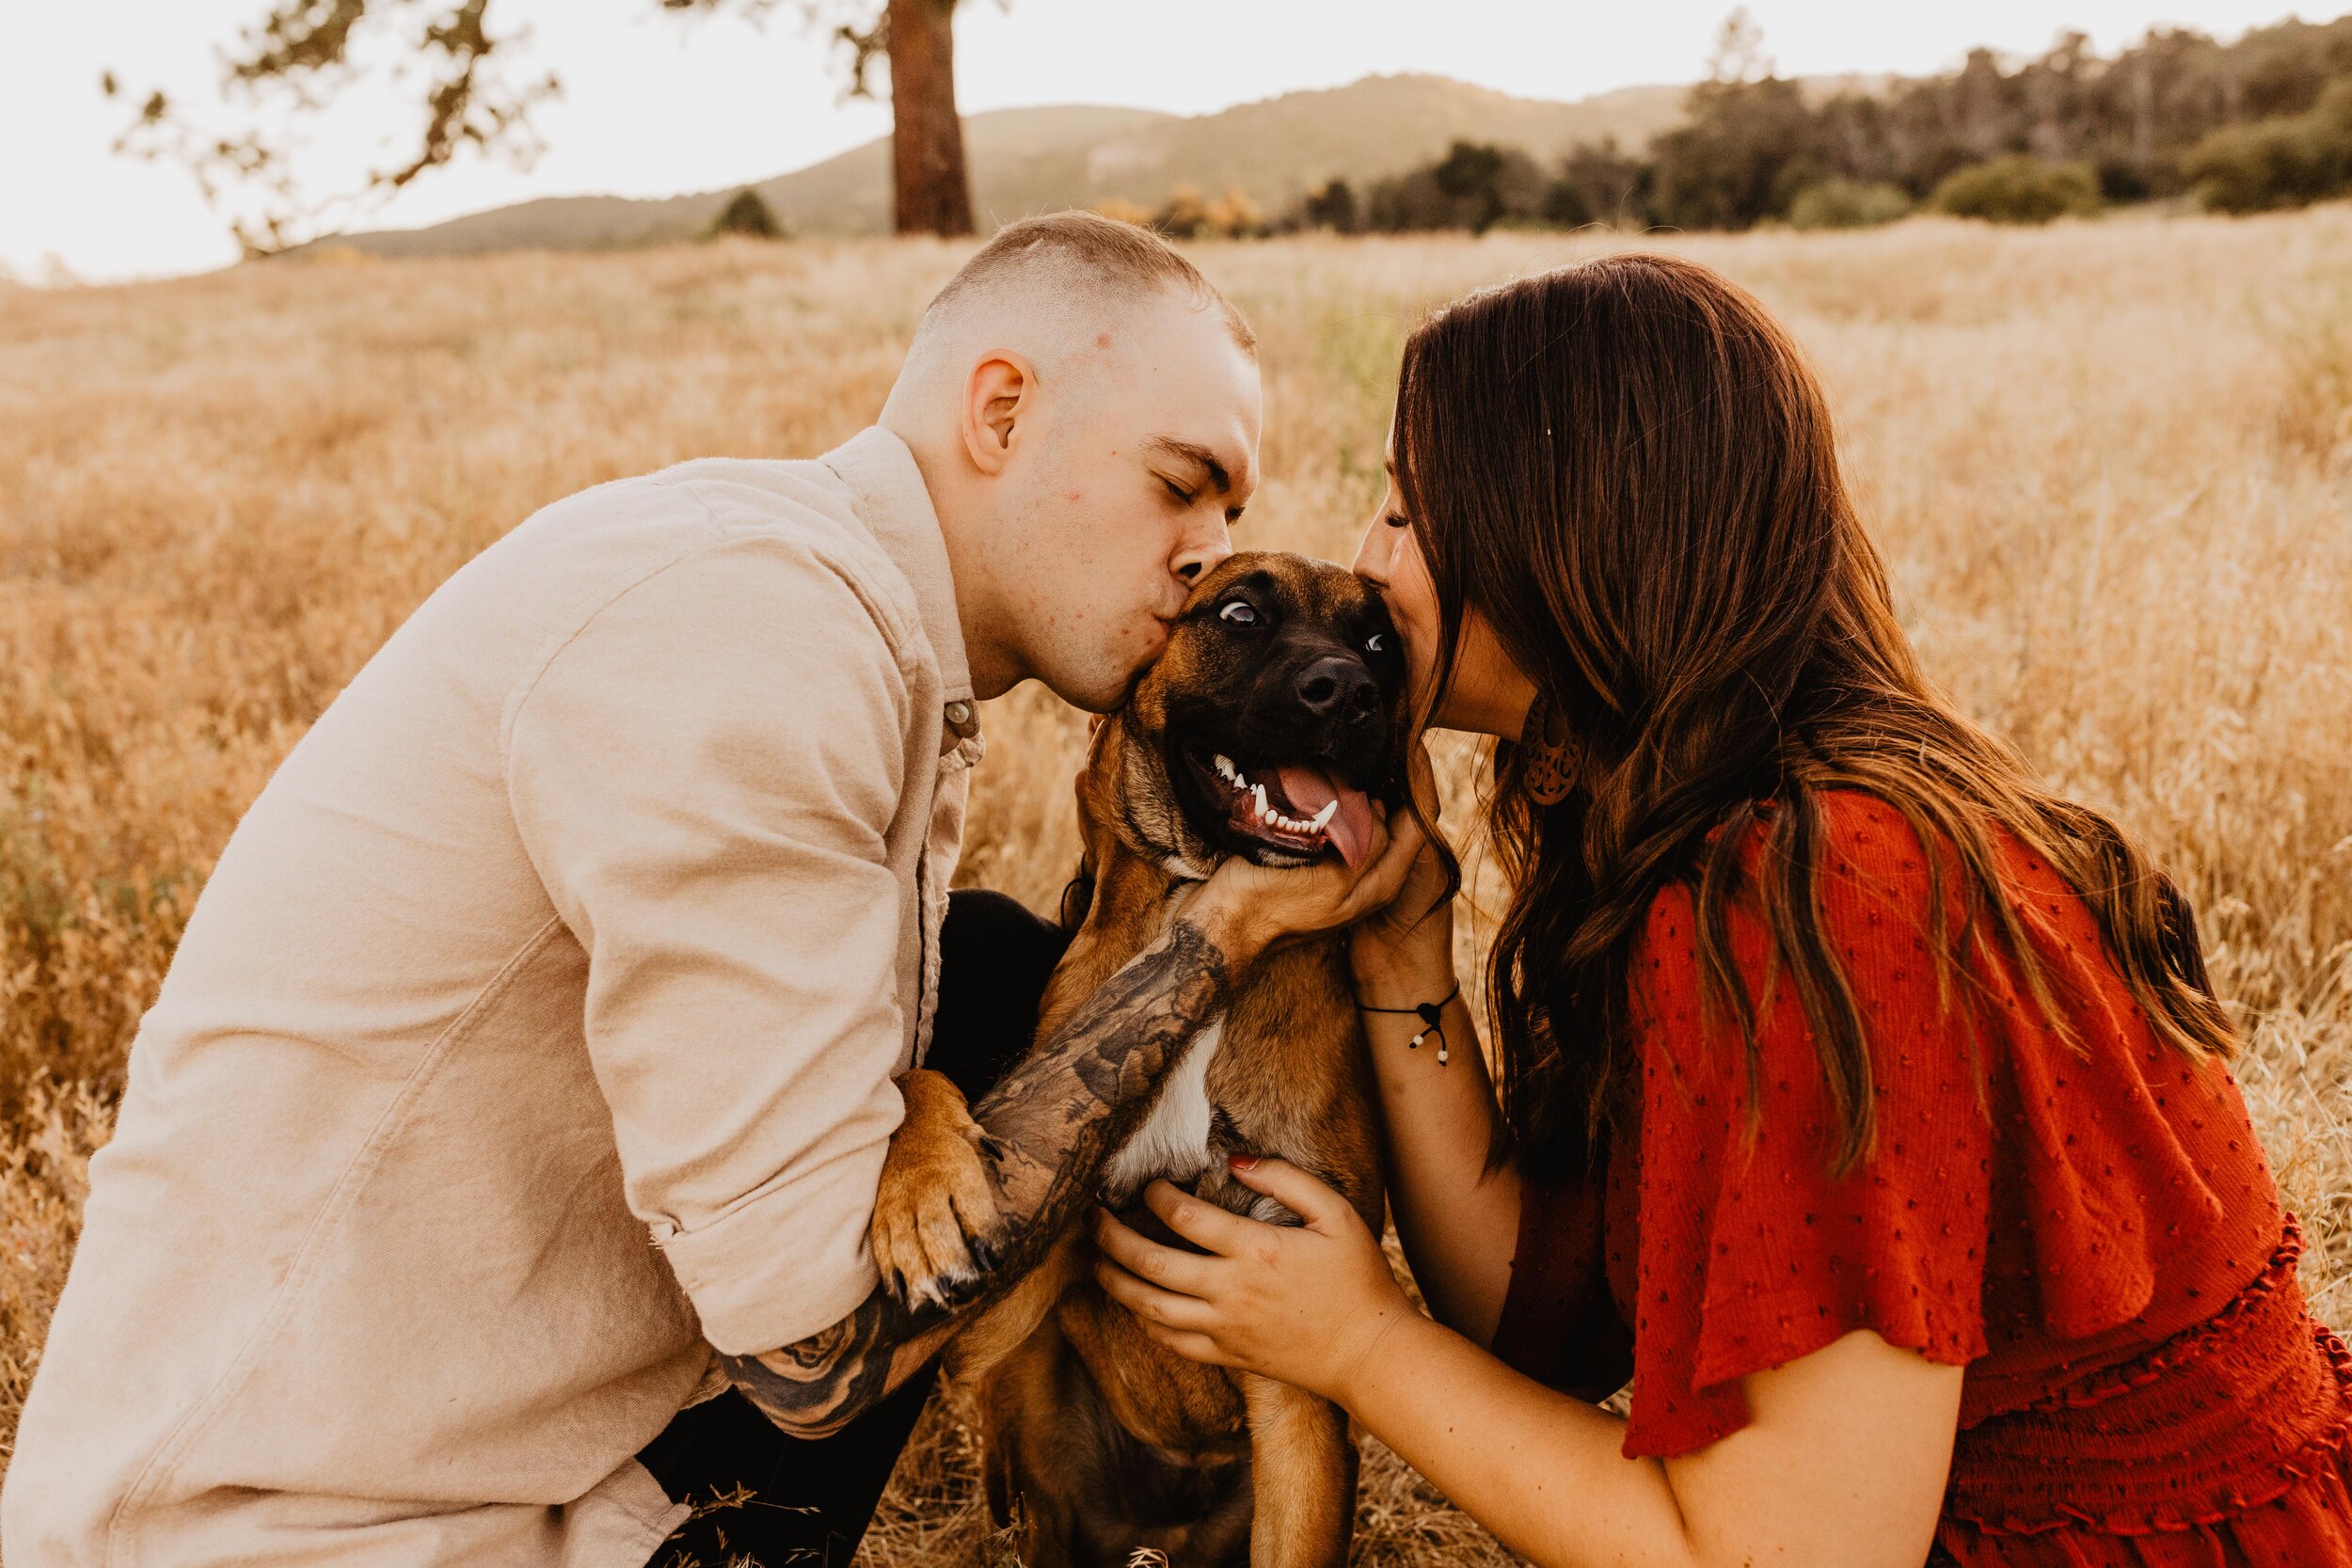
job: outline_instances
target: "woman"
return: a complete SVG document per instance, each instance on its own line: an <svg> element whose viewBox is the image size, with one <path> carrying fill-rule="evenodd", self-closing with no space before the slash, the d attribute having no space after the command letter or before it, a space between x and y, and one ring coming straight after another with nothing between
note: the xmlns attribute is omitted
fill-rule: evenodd
<svg viewBox="0 0 2352 1568"><path fill-rule="evenodd" d="M1405 351L1389 495L1357 561L1390 600L1435 725L1502 736L1491 823L1515 885L1486 974L1498 1036L1492 1085L1452 967L1451 868L1428 851L1394 910L1355 938L1354 969L1388 1129L1394 1221L1435 1322L1414 1313L1349 1207L1310 1174L1263 1159L1242 1178L1305 1217L1304 1228L1266 1227L1155 1186L1150 1207L1202 1254L1164 1247L1101 1215L1104 1286L1178 1352L1295 1382L1337 1401L1507 1543L1540 1564L2249 1564L2352 1563L2352 1366L2296 1288L2296 1242L2225 1065L2233 1030L2208 987L2191 915L2169 882L2103 817L2040 791L2014 756L1931 691L1892 613L1883 564L1842 490L1825 403L1792 342L1752 298L1693 262L1629 254L1473 294L1424 324ZM1628 1419L1592 1406L1630 1376Z"/></svg>

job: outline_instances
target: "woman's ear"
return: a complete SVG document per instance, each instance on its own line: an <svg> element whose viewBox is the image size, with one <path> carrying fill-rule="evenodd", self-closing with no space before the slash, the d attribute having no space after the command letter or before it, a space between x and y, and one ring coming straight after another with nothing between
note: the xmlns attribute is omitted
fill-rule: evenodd
<svg viewBox="0 0 2352 1568"><path fill-rule="evenodd" d="M1009 351L994 351L983 356L971 371L961 409L961 434L967 455L980 473L993 478L1002 473L1015 451L1024 417L1034 411L1036 382L1034 370L1023 356Z"/></svg>

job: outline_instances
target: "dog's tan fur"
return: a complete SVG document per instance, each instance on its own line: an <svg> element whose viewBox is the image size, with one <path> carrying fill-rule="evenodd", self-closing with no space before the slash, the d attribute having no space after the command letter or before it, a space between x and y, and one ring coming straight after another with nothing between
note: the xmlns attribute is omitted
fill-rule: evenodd
<svg viewBox="0 0 2352 1568"><path fill-rule="evenodd" d="M1125 1561L1140 1547L1163 1551L1172 1568L1212 1568L1247 1560L1257 1568L1341 1568L1352 1526L1357 1456L1343 1411L1286 1385L1190 1362L1161 1349L1093 1282L1093 1243L1074 1228L1033 1272L958 1335L947 1354L958 1371L980 1377L989 1498L1000 1524L1021 1510L1030 1568ZM1371 1095L1341 935L1283 947L1262 960L1228 1010L1205 1082L1214 1117L1202 1169L1160 1171L1226 1209L1295 1223L1296 1217L1232 1179L1226 1153L1276 1153L1331 1181L1376 1231L1384 1208ZM1047 1036L1104 980L1159 935L1169 895L1216 858L1178 808L1159 746L1170 693L1221 677L1179 638L1100 730L1078 787L1091 900L1041 1006L1040 1037ZM904 1294L950 1294L969 1263L958 1231L986 1237L993 1221L967 1206L983 1158L977 1132L952 1085L920 1069L905 1078L909 1109L882 1177L872 1234L878 1263ZM1281 593L1308 614L1335 595L1368 592L1344 572L1285 556L1235 558L1276 574ZM1104 1196L1114 1208L1137 1212L1143 1177Z"/></svg>

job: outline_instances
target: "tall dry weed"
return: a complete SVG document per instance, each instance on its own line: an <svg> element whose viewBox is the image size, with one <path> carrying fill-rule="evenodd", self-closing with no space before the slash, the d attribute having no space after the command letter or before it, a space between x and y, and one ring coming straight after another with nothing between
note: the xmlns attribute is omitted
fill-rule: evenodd
<svg viewBox="0 0 2352 1568"><path fill-rule="evenodd" d="M871 417L920 307L962 253L946 245L719 245L610 256L516 256L358 267L265 266L144 288L0 292L0 1456L72 1240L83 1164L191 902L242 809L315 713L436 582L537 506L584 485L698 454L810 455ZM1966 709L2013 738L2058 786L2114 813L2183 879L2201 911L2218 981L2248 1024L2239 1073L2275 1165L2312 1240L2305 1277L2324 1316L2352 1322L2352 211L2246 220L2132 218L2026 232L1920 220L1868 233L1700 237L1666 242L1755 288L1809 347L1840 410L1856 493L1889 553L1901 610L1931 667ZM1433 300L1618 245L1605 235L1373 240L1302 239L1198 251L1261 329L1268 395L1263 486L1241 537L1344 559L1378 495L1381 443L1401 336ZM1075 861L1068 806L1084 725L1039 692L993 703L963 876L1050 907ZM949 1391L927 1417L866 1555L891 1566L989 1558L961 1396ZM1391 1458L1375 1450L1365 1476L1359 1563L1509 1560ZM1439 755L1451 824L1468 817L1474 753L1451 744ZM1494 907L1492 868L1474 857L1479 899Z"/></svg>
<svg viewBox="0 0 2352 1568"><path fill-rule="evenodd" d="M18 1117L0 1125L0 1461L9 1455L18 1416L79 1233L81 1210L87 1192L87 1164L111 1132L112 1106L87 1084L60 1091L40 1084L30 1092Z"/></svg>

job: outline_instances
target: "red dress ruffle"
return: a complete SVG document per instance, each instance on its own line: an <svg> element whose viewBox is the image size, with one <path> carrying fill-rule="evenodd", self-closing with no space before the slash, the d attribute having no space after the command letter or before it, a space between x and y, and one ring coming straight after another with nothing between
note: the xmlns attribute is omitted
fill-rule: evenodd
<svg viewBox="0 0 2352 1568"><path fill-rule="evenodd" d="M1685 1454L1747 1424L1741 1377L1792 1361L1858 1328L1968 1371L1938 1554L1967 1568L2311 1568L2352 1560L2352 1374L2342 1343L2311 1320L2293 1275L2298 1248L2234 1084L2220 1063L2194 1064L2156 1039L2109 962L2091 914L2048 867L2010 843L2003 871L2074 1040L2050 1028L2005 955L1979 951L1967 979L1986 1001L1972 1013L1938 978L1928 942L1930 883L1923 848L1899 813L1867 796L1826 797L1820 916L1861 1011L1871 1054L1877 1135L1867 1160L1841 1180L1827 1174L1835 1117L1794 985L1772 974L1761 923L1733 912L1732 957L1758 1003L1756 1101L1736 1025L1701 1003L1690 894L1671 888L1653 906L1635 970L1642 1072L1600 1175L1590 1183L1531 1184L1496 1352L1533 1376L1591 1398L1631 1380L1628 1455Z"/></svg>
<svg viewBox="0 0 2352 1568"><path fill-rule="evenodd" d="M2296 1275L2302 1242L2293 1219L2268 1267L2214 1319L2173 1337L2148 1355L2058 1389L2021 1409L1991 1418L1960 1433L1938 1545L1960 1568L2075 1568L2084 1563L2120 1562L2154 1568L2352 1563L2352 1489L2344 1457L2352 1437L2352 1355L2334 1334L2310 1320Z"/></svg>

